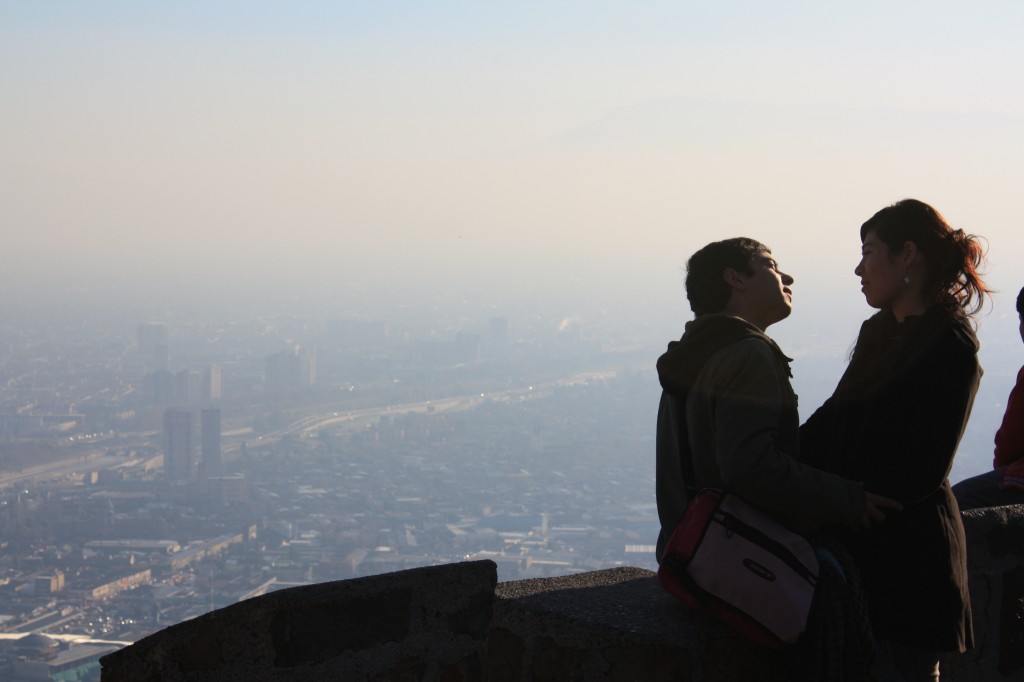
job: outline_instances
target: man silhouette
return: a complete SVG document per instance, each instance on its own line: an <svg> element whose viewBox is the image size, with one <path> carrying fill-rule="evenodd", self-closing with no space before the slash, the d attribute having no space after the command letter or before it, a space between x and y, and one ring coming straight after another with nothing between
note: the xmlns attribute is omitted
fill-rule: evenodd
<svg viewBox="0 0 1024 682"><path fill-rule="evenodd" d="M767 246L749 238L736 238L712 243L697 251L687 262L686 293L696 319L688 323L680 341L673 341L656 363L663 392L658 416L657 437L656 493L661 527L656 553L658 561L693 492L707 486L733 492L801 533L833 523L858 528L884 519L884 510L898 508L898 503L864 491L862 484L802 465L793 457L799 450L797 398L790 384L789 360L764 330L789 316L792 308L792 277L781 271Z"/></svg>

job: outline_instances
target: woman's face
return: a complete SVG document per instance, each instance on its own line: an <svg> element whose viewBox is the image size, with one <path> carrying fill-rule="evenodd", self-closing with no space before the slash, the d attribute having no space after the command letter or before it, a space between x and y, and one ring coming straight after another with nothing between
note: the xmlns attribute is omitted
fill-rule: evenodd
<svg viewBox="0 0 1024 682"><path fill-rule="evenodd" d="M904 280L907 274L906 266L901 264L885 243L880 240L874 232L867 232L862 244L862 257L854 272L861 279L862 291L868 304L874 308L891 308L895 300L906 291L907 286Z"/></svg>

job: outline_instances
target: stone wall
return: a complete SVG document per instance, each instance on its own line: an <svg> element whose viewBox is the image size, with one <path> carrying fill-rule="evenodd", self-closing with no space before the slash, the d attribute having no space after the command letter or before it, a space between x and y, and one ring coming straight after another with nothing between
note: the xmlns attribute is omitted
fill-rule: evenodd
<svg viewBox="0 0 1024 682"><path fill-rule="evenodd" d="M496 567L490 560L446 565L290 589L243 602L168 628L102 659L104 682L301 681L339 679L517 682L521 680L622 680L712 682L750 679L769 682L785 680L781 655L758 648L719 623L682 607L661 589L653 572L634 568L620 568L555 578L496 583ZM1024 506L965 512L977 648L944 663L943 681L1024 680L1024 510Z"/></svg>
<svg viewBox="0 0 1024 682"><path fill-rule="evenodd" d="M968 544L968 570L974 622L975 648L962 655L952 657L944 663L942 681L953 680L968 682L988 682L998 680L1024 680L1024 504L967 511L962 513Z"/></svg>
<svg viewBox="0 0 1024 682"><path fill-rule="evenodd" d="M481 680L481 655L491 623L497 569L491 561L415 569L378 576L289 589L247 600L167 628L102 659L102 682L168 682L176 680L199 682L256 682L264 680L307 682L315 680Z"/></svg>

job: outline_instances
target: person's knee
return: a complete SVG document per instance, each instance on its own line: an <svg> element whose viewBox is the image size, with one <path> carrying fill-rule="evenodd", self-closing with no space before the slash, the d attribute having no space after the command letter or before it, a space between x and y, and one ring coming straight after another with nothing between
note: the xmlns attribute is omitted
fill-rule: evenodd
<svg viewBox="0 0 1024 682"><path fill-rule="evenodd" d="M997 469L960 481L951 488L960 510L972 509L998 505L1002 494L1000 483L1005 468Z"/></svg>

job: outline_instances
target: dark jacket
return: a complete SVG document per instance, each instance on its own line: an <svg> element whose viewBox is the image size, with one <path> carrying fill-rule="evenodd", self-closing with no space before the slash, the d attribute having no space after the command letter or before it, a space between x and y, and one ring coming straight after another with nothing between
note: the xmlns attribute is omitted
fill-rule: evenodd
<svg viewBox="0 0 1024 682"><path fill-rule="evenodd" d="M994 440L995 444L993 468L1011 465L1024 459L1024 366L1018 372L1016 382L1009 395L1003 418Z"/></svg>
<svg viewBox="0 0 1024 682"><path fill-rule="evenodd" d="M804 466L797 461L799 423L796 397L789 383L789 361L774 342L753 325L737 317L717 314L702 316L688 324L681 341L669 343L669 349L658 361L659 378L664 389L658 422L656 488L661 531L657 551L659 562L664 545L682 516L688 500L686 488L712 487L731 491L798 530L807 531L826 523L856 524L864 510L864 494L860 484ZM691 459L693 480L686 480L685 458Z"/></svg>
<svg viewBox="0 0 1024 682"><path fill-rule="evenodd" d="M903 511L889 514L885 522L867 530L848 533L846 540L862 575L876 634L930 650L962 652L973 645L963 525L947 478L957 446L966 426L982 372L977 359L978 342L966 316L935 305L924 313L899 323L885 310L864 321L849 365L834 393L801 427L801 459L809 465L864 482L865 490L896 499L904 505Z"/></svg>

